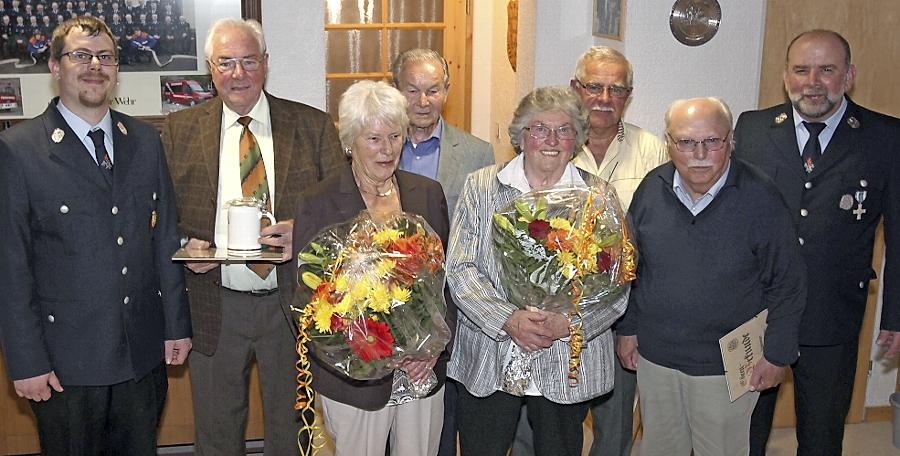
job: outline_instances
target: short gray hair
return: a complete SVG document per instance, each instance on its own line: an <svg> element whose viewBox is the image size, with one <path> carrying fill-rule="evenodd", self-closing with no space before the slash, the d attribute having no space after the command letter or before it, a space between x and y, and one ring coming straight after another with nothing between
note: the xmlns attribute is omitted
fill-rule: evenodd
<svg viewBox="0 0 900 456"><path fill-rule="evenodd" d="M733 116L731 111L727 104L721 99L717 97L700 97L702 98L682 99L676 100L671 103L665 114L665 127L666 133L670 133L673 112L686 104L700 102L710 103L715 107L720 121L727 126L730 132L733 127Z"/></svg>
<svg viewBox="0 0 900 456"><path fill-rule="evenodd" d="M444 74L443 80L445 89L449 88L449 69L447 61L437 52L430 49L418 48L414 48L403 52L397 56L392 65L391 69L393 82L395 87L399 88L400 84L400 75L405 64L410 63L427 62L439 65L443 68Z"/></svg>
<svg viewBox="0 0 900 456"><path fill-rule="evenodd" d="M227 18L221 18L213 23L208 30L206 38L204 50L207 58L211 57L215 37L226 30L233 28L242 30L251 36L257 41L260 55L266 54L266 43L261 24L257 21L253 19Z"/></svg>
<svg viewBox="0 0 900 456"><path fill-rule="evenodd" d="M583 108L580 96L567 86L548 86L534 89L520 101L514 113L513 118L508 128L508 133L510 137L510 141L518 154L522 151L522 135L536 114L545 112L558 111L563 113L570 117L572 125L576 130L575 147L575 154L586 141L586 134L589 123L588 114Z"/></svg>
<svg viewBox="0 0 900 456"><path fill-rule="evenodd" d="M407 112L407 100L397 89L384 82L377 82L369 80L362 80L351 85L341 96L338 109L339 115L339 136L343 148L347 149L354 141L367 127L375 122L381 122L388 125L397 126L405 137L409 122Z"/></svg>
<svg viewBox="0 0 900 456"><path fill-rule="evenodd" d="M596 62L606 64L620 64L625 66L626 70L626 84L629 88L633 86L633 69L631 64L622 53L612 48L604 46L593 46L583 53L577 61L575 72L575 78L582 82L586 75L586 68L588 63Z"/></svg>

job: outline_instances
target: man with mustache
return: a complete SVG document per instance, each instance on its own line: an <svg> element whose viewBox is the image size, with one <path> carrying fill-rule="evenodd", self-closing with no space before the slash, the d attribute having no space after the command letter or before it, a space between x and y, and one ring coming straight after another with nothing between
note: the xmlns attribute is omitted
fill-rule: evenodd
<svg viewBox="0 0 900 456"><path fill-rule="evenodd" d="M617 354L625 368L636 370L644 434L640 446L641 456L696 455L747 455L750 420L759 392L782 382L787 365L797 360L798 326L806 299L805 271L790 213L774 185L758 169L732 156L732 116L727 106L715 97L675 101L666 113L666 133L670 162L651 170L635 192L629 211L635 247L640 254L627 311L617 328ZM718 340L767 308L768 314L763 357L755 363L749 382L750 391L731 402Z"/></svg>
<svg viewBox="0 0 900 456"><path fill-rule="evenodd" d="M735 129L736 155L758 166L772 178L790 207L809 279L807 305L801 322L799 360L792 365L797 421L798 454L841 455L845 416L850 406L857 356L858 339L866 303L869 281L876 276L871 266L876 228L884 220L885 256L883 306L878 344L886 348L886 356L895 356L900 348L900 264L900 204L896 194L900 187L900 120L861 107L846 96L857 78L848 43L840 34L827 30L812 30L800 34L789 44L783 78L789 102L759 111L742 113ZM762 393L753 416L751 432L751 455L764 454L773 418L777 389Z"/></svg>
<svg viewBox="0 0 900 456"><path fill-rule="evenodd" d="M117 83L117 49L110 29L96 17L76 17L60 25L52 36L48 66L60 92L41 115L0 133L0 193L0 231L5 235L0 247L0 331L8 368L17 394L27 399L37 419L42 455L85 454L156 455L157 426L167 394L166 364L183 364L192 346L192 332L182 266L172 263L171 256L180 247L173 187L159 135L155 127L108 108Z"/></svg>

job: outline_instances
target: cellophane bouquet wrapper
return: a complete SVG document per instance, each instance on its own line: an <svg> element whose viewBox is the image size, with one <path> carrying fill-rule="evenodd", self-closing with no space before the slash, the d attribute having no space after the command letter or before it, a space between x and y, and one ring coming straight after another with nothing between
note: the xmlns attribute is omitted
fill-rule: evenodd
<svg viewBox="0 0 900 456"><path fill-rule="evenodd" d="M450 339L450 330L445 320L446 304L443 291L445 282L443 245L439 237L421 216L401 212L376 219L366 210L351 221L329 227L321 231L298 256L300 289L310 296L304 308L298 309L300 329L306 333L313 356L333 369L357 380L381 379L396 370L399 362L405 359L426 359L440 355ZM424 389L430 390L436 382L433 378ZM416 396L422 396L429 391L421 391Z"/></svg>
<svg viewBox="0 0 900 456"><path fill-rule="evenodd" d="M560 187L525 193L493 215L492 238L497 258L501 264L500 281L509 302L520 308L533 308L577 317L594 306L611 306L627 292L634 277L635 251L629 239L624 213L613 188L602 182L590 187ZM534 353L523 352L513 357L504 368L504 390L513 394L523 395L530 375L530 366ZM571 356L579 356L582 340L570 341ZM570 360L570 385L578 385L572 371L577 368ZM572 339L578 339L580 327L572 328Z"/></svg>

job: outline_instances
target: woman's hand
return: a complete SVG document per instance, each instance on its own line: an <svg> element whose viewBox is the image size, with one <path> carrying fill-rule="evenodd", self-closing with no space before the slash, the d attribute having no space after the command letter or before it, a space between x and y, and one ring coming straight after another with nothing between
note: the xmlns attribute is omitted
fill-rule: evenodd
<svg viewBox="0 0 900 456"><path fill-rule="evenodd" d="M420 382L428 379L429 373L435 365L437 360L437 356L427 359L406 359L400 362L399 366L410 378L414 382Z"/></svg>
<svg viewBox="0 0 900 456"><path fill-rule="evenodd" d="M552 328L544 324L547 320L549 314L531 310L519 309L512 313L512 314L503 326L504 331L508 334L519 347L528 352L550 347L554 340Z"/></svg>

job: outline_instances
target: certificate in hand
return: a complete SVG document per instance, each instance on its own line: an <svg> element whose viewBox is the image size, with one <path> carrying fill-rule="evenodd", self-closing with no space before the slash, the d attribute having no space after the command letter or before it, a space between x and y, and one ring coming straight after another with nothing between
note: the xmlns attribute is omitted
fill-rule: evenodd
<svg viewBox="0 0 900 456"><path fill-rule="evenodd" d="M752 370L756 363L763 357L764 335L767 325L766 321L768 310L766 309L718 340L725 370L725 376L731 402L735 401L749 391Z"/></svg>

